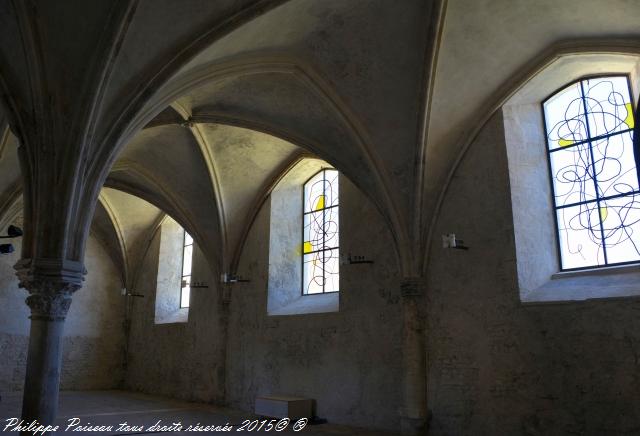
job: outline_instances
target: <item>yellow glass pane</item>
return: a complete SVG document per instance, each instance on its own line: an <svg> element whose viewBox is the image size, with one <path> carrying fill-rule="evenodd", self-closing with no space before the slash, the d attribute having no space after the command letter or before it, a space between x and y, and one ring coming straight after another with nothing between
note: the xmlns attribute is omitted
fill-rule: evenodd
<svg viewBox="0 0 640 436"><path fill-rule="evenodd" d="M625 106L627 110L627 117L626 117L624 122L628 125L629 128L634 128L634 120L632 107L631 103L626 103Z"/></svg>
<svg viewBox="0 0 640 436"><path fill-rule="evenodd" d="M606 206L602 206L599 210L600 212L600 217L602 222L604 222L606 219L608 215L608 211Z"/></svg>
<svg viewBox="0 0 640 436"><path fill-rule="evenodd" d="M313 251L313 247L310 241L305 241L303 245L303 253L309 253Z"/></svg>

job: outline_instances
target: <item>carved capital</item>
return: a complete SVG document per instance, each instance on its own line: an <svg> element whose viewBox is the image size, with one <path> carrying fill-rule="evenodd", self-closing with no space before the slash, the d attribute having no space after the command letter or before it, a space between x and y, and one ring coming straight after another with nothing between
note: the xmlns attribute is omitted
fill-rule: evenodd
<svg viewBox="0 0 640 436"><path fill-rule="evenodd" d="M59 321L65 318L71 304L72 294L80 288L86 272L80 262L52 259L22 259L15 266L19 280L19 286L27 290L30 294L25 301L31 309L33 319L41 319L53 321Z"/></svg>
<svg viewBox="0 0 640 436"><path fill-rule="evenodd" d="M31 319L43 319L51 321L57 321L64 320L67 314L71 304L71 298L70 294L65 294L51 295L38 293L34 293L26 298L26 304L31 308Z"/></svg>

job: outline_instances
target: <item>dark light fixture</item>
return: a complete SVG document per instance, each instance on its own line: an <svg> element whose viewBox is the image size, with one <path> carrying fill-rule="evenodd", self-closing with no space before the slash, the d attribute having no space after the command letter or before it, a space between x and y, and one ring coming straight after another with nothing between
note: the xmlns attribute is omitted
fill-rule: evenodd
<svg viewBox="0 0 640 436"><path fill-rule="evenodd" d="M10 239L20 237L23 235L23 231L18 226L10 225L7 230L7 235L0 235L0 239ZM15 251L13 244L0 244L0 254L7 254L11 253Z"/></svg>

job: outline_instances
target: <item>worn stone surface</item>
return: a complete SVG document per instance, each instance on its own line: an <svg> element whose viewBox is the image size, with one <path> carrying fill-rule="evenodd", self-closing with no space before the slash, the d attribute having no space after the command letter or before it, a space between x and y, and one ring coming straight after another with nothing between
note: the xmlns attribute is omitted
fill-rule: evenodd
<svg viewBox="0 0 640 436"><path fill-rule="evenodd" d="M393 429L397 428L401 373L399 281L393 255L389 250L390 236L379 214L351 183L341 178L341 252L365 256L374 260L375 264L341 265L340 311L333 313L280 316L267 316L267 300L269 208L261 211L245 247L239 271L251 279L251 283L239 285L233 289L229 335L227 398L230 406L251 411L256 395L283 394L308 397L316 400L316 414L332 422Z"/></svg>
<svg viewBox="0 0 640 436"><path fill-rule="evenodd" d="M159 241L155 238L144 265L137 288L146 297L134 300L126 387L136 390L194 400L222 402L226 393L227 404L251 412L255 396L278 393L310 397L317 401L317 415L332 422L392 429L398 424L399 384L401 377L399 282L393 253L389 251L390 236L379 214L354 186L341 180L341 214L342 250L346 253L365 255L376 262L372 265L343 265L341 273L340 312L289 316L267 316L267 291L270 207L268 201L260 212L247 240L238 272L251 282L232 285L227 355L222 355L225 336L221 325L225 314L216 277L207 276L207 267L198 249L194 257L193 281L207 281L209 289L193 289L188 323L153 324L153 314L158 247Z"/></svg>
<svg viewBox="0 0 640 436"><path fill-rule="evenodd" d="M120 294L119 274L103 247L92 238L88 241L86 264L90 271L82 289L75 293L65 324L64 331L61 382L61 389L110 389L119 386L124 376L124 299ZM17 255L0 256L0 393L22 390L24 383L30 312L24 301L28 293L17 287L17 278L12 267L17 259Z"/></svg>
<svg viewBox="0 0 640 436"><path fill-rule="evenodd" d="M592 38L596 40L611 37L623 38L635 33L640 12L636 5L625 0L592 0L568 1L540 0L533 4L527 0L482 0L478 1L454 0L448 2L438 59L433 95L433 109L429 118L429 143L427 150L430 170L427 175L430 192L438 192L454 158L458 156L465 141L470 140L475 128L480 126L500 103L496 101L510 91L514 81L520 84L532 77L521 78L518 73L541 64L539 56L561 42L579 41ZM590 68L576 76L568 75L558 83L558 87L581 74L598 74L598 70ZM473 79L469 80L469 71L473 71ZM429 195L434 203L437 197Z"/></svg>
<svg viewBox="0 0 640 436"><path fill-rule="evenodd" d="M547 282L551 274L557 272L558 264L554 213L550 204L552 199L548 162L546 140L543 129L542 111L539 103L524 105L511 105L503 108L504 129L506 148L509 161L509 181L510 185L517 259L518 280L521 292L525 294Z"/></svg>
<svg viewBox="0 0 640 436"><path fill-rule="evenodd" d="M212 431L187 430L189 426L211 427L229 425L234 435L253 435L257 433L276 432L273 428L269 431L265 429L269 420L264 423L261 430L255 430L263 423L264 419L247 412L229 408L188 402L158 396L114 390L109 391L69 391L61 393L59 418L56 422L63 430L68 426L70 417L79 417L80 421L75 433L70 431L62 434L88 434L110 435L139 434L144 430L152 430L141 434L161 434L163 431L153 431L154 425L160 420L158 427L171 427L171 436L192 436L196 434L212 435ZM303 429L297 431L293 429L295 420L276 433L286 435L327 436L393 436L397 433L325 423L320 425L310 424ZM20 407L20 399L18 395L6 395L0 405L0 422L6 427L5 417L19 417ZM81 425L104 426L104 429L91 432L78 432ZM172 424L177 423L183 427L181 432ZM120 427L120 423L126 422L129 428ZM278 419L271 424L277 424ZM103 413L106 408L109 412ZM257 420L257 424L251 424Z"/></svg>
<svg viewBox="0 0 640 436"><path fill-rule="evenodd" d="M429 379L433 434L574 434L637 433L635 300L589 302L562 306L521 306L517 278L536 285L545 275L518 270L501 115L488 124L463 160L462 152L486 121L520 85L541 79L540 67L562 66L545 85L559 86L583 74L638 71L638 6L633 0L521 0L438 1L315 0L157 0L140 2L0 2L1 117L0 122L0 207L8 223L21 189L25 188L24 258L85 262L90 275L103 269L85 258L84 248L97 192L105 184L140 196L172 216L196 238L202 252L196 255L194 278L210 285L194 293L188 322L156 325L154 320L159 240L142 260L143 243L125 231L131 250L111 255L132 271L107 273L94 288L101 289L117 277L145 297L128 299L128 370L125 387L215 403L227 400L247 410L256 394L274 390L294 391L318 398L318 414L337 421L390 428L398 420L401 328L398 299L399 270L406 276L422 275L425 250L431 250L427 287ZM274 318L267 316L268 205L257 218L237 271L233 271L243 239L274 177L302 150L320 156L353 180L376 206L384 221L360 196L352 195L343 226L343 250L372 257L376 264L344 267L339 313ZM109 302L88 300L83 314L68 317L68 377L84 387L102 379L110 352L89 350L93 344L107 350L118 341L121 317ZM11 278L0 292L1 349L16 360L1 358L0 379L12 389L19 384L28 313ZM252 282L233 286L231 306L222 304L219 273L237 272ZM442 251L437 236L454 230L472 249ZM551 238L547 226L543 236L534 234L529 241L544 250ZM19 176L16 149L19 142L24 173ZM8 264L0 267L0 277L14 277ZM112 383L123 375L110 367ZM98 209L102 220L111 219L106 209ZM525 212L526 224L540 222ZM629 57L623 69L616 56ZM542 189L523 193L544 197ZM416 346L414 364L423 360ZM528 124L522 136L532 140ZM439 201L447 193L440 217ZM536 265L550 267L545 257ZM637 96L638 77L632 79Z"/></svg>
<svg viewBox="0 0 640 436"><path fill-rule="evenodd" d="M142 392L153 393L189 400L222 403L224 394L224 336L221 323L219 295L217 287L218 277L212 277L201 251L195 246L193 259L192 280L206 283L211 287L202 289L192 289L188 321L159 324L155 323L157 277L160 236L159 231L152 241L139 273L135 291L145 296L132 301L131 325L128 343L127 370L124 387ZM176 286L174 295L179 295L180 288Z"/></svg>
<svg viewBox="0 0 640 436"><path fill-rule="evenodd" d="M638 377L640 337L637 313L640 307L636 300L600 301L531 306L522 305L519 300L506 154L501 115L495 115L469 151L449 191L437 233L455 232L470 247L469 251L444 249L434 243L429 273L428 337L429 363L428 394L433 415L430 435L467 434L582 435L633 434L640 428L640 416L637 412L640 381Z"/></svg>

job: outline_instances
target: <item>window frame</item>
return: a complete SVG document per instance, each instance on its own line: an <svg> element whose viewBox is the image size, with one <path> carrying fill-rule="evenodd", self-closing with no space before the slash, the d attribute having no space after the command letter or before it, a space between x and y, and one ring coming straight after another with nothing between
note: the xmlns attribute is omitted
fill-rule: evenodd
<svg viewBox="0 0 640 436"><path fill-rule="evenodd" d="M542 100L540 104L542 115L542 125L545 141L548 176L550 185L551 207L555 229L555 242L557 254L558 271L565 272L600 269L629 265L640 265L640 259L622 262L608 263L606 253L606 241L604 237L601 219L599 223L604 251L603 255L605 260L604 264L570 268L563 268L563 262L560 238L560 230L558 222L558 210L563 208L597 202L599 207L601 199L598 194L597 183L595 192L596 200L584 201L558 207L556 201L554 179L551 158L552 151L549 145L549 134L546 121L545 104L561 92L577 83L581 84L582 103L586 121L590 112L586 109L584 98L584 88L581 82L602 78L622 78L626 80L634 123L634 127L608 134L591 137L589 129L588 120L586 125L588 138L571 146L579 146L588 142L590 154L593 158L593 147L592 142L607 139L617 135L622 135L628 133L632 133L632 146L636 168L636 175L638 182L638 190L632 191L622 194L605 197L602 199L607 200L626 197L640 194L640 154L635 146L636 141L635 137L637 108L636 108L630 74L620 73L601 73L603 74L586 75L566 83L554 91Z"/></svg>
<svg viewBox="0 0 640 436"><path fill-rule="evenodd" d="M186 239L187 233L186 229L183 229L182 257L180 272L181 276L180 283L179 309L188 309L190 306L190 293L191 287L189 284L189 301L187 305L183 307L183 297L184 287L183 285L185 277L191 278L192 275L190 270L188 275L184 275L184 268L185 254L187 246L192 246L191 260L193 261L193 250L194 242L192 237L190 236L191 240L191 244L186 245ZM188 282L191 284L191 281Z"/></svg>
<svg viewBox="0 0 640 436"><path fill-rule="evenodd" d="M301 285L301 295L304 296L335 294L340 292L339 285L337 291L325 291L326 281L326 273L323 267L323 277L322 292L316 293L305 293L305 255L319 252L323 252L323 264L324 262L324 252L334 250L340 250L340 226L338 223L338 244L336 247L326 248L305 253L304 249L305 239L305 216L319 211L323 212L329 209L336 209L338 214L340 210L340 197L338 194L338 204L313 211L305 212L306 199L305 190L308 183L319 174L323 172L323 188L322 192L325 197L327 192L326 183L327 180L326 175L326 171L335 171L339 180L340 174L337 169L331 167L327 167L321 169L313 174L302 183L302 209L301 232L302 249L301 252L301 271L300 275ZM323 214L323 229L326 223L324 212ZM323 234L323 247L325 238ZM340 275L338 271L338 284ZM341 263L338 260L338 265ZM339 190L339 181L338 183Z"/></svg>

